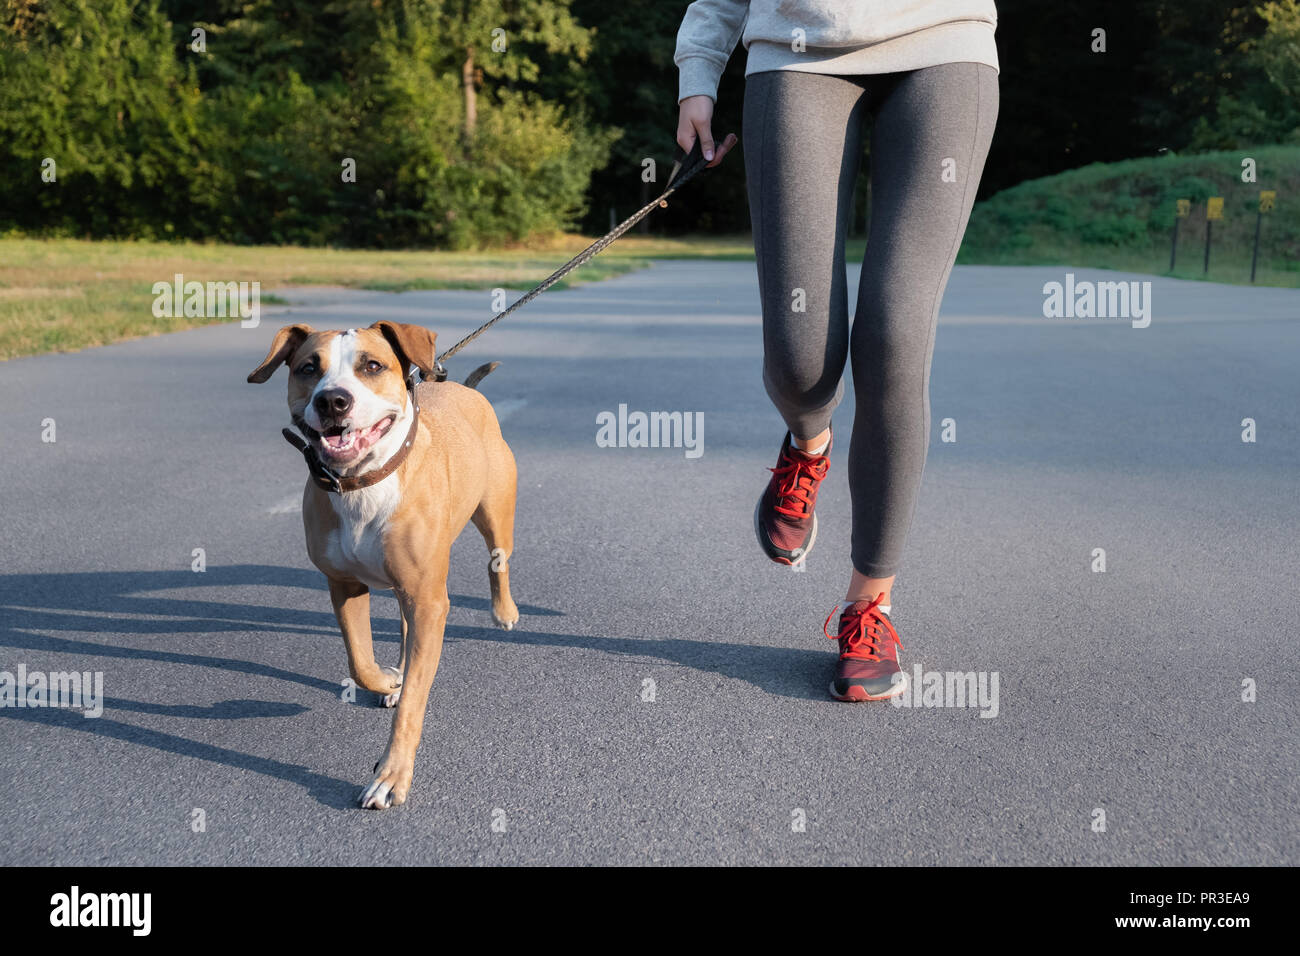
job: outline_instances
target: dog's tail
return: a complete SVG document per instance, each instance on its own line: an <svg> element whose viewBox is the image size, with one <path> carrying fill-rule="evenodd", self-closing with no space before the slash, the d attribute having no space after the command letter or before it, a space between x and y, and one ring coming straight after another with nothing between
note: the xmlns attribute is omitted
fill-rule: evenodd
<svg viewBox="0 0 1300 956"><path fill-rule="evenodd" d="M472 388L476 388L481 381L501 364L498 360L480 366L472 372L465 380L463 384L467 387Z"/></svg>

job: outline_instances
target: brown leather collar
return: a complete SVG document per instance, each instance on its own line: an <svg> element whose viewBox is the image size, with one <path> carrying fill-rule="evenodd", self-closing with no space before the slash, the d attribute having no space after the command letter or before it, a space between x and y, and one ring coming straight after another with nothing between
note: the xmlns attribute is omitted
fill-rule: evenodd
<svg viewBox="0 0 1300 956"><path fill-rule="evenodd" d="M383 466L354 477L342 477L326 465L313 445L287 428L281 430L285 439L302 453L306 461L312 481L319 487L328 492L339 494L364 489L384 480L399 468L409 454L418 433L420 410L417 400L415 388L411 387L408 393L412 414L412 421L402 446ZM313 436L317 434L301 417L295 416L294 423L306 436Z"/></svg>

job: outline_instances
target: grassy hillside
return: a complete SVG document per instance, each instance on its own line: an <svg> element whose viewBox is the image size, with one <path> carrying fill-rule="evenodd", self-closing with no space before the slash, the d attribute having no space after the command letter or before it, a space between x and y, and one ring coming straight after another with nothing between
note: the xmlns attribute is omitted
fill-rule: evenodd
<svg viewBox="0 0 1300 956"><path fill-rule="evenodd" d="M1263 219L1257 284L1300 287L1300 146L1271 146L1252 150L1140 159L1087 167L1019 184L976 205L958 262L974 264L1063 265L1096 267L1168 275L1171 233L1177 198L1192 200L1191 215L1180 223L1176 277L1201 279L1206 228L1206 200L1212 196L1224 197L1224 218L1214 223L1209 277L1211 281L1247 283L1259 192L1264 188L1278 191L1275 209ZM1257 183L1242 183L1242 160L1255 159Z"/></svg>

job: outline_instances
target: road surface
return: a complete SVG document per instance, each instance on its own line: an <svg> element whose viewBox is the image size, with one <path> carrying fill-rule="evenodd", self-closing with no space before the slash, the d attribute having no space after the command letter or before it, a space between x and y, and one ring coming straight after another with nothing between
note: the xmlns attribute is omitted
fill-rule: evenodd
<svg viewBox="0 0 1300 956"><path fill-rule="evenodd" d="M538 299L453 361L457 378L491 358L504 363L481 387L497 407L521 473L512 585L523 616L513 633L491 626L483 545L471 527L453 548L452 611L408 804L382 813L354 808L386 741L391 717L368 693L342 700L345 659L322 578L306 559L297 504L306 469L278 432L287 423L283 372L264 387L244 383L281 323L347 328L387 319L428 323L446 346L489 315L490 293L295 289L252 330L231 324L1 364L0 670L102 672L104 703L98 719L65 709L0 707L0 863L123 864L1292 864L1300 862L1297 804L1297 579L1300 575L1300 293L1153 279L1150 327L1115 320L1043 318L1044 283L1065 280L1065 268L958 267L945 300L933 371L933 440L918 511L893 604L908 673L973 674L998 693L993 707L842 705L825 694L834 654L820 627L848 581L848 495L841 453L819 498L820 536L804 574L763 561L750 517L784 430L762 391L754 264L679 261ZM703 450L597 446L598 414L627 410L703 413ZM374 601L380 663L397 657L396 603L386 595ZM1141 278L1073 269L1077 280ZM850 401L835 420L847 436Z"/></svg>

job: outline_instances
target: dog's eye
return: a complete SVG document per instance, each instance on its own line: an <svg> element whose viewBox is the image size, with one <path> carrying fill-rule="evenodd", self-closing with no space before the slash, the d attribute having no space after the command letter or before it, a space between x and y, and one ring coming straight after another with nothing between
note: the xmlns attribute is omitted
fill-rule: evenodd
<svg viewBox="0 0 1300 956"><path fill-rule="evenodd" d="M379 361L371 360L364 365L366 371L372 373L377 373L384 370L384 366Z"/></svg>
<svg viewBox="0 0 1300 956"><path fill-rule="evenodd" d="M316 371L316 365L314 360L309 360L297 368L297 374L305 376L314 374Z"/></svg>

